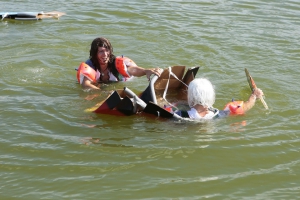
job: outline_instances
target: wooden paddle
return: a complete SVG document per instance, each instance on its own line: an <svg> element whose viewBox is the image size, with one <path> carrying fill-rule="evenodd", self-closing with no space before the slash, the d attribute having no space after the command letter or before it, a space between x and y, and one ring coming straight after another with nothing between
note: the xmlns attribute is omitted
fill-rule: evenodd
<svg viewBox="0 0 300 200"><path fill-rule="evenodd" d="M246 67L245 70L245 71L248 83L252 92L257 88L257 87L252 77ZM268 110L268 106L265 101L263 97L260 98L260 99L263 104L263 106L266 107L264 108Z"/></svg>

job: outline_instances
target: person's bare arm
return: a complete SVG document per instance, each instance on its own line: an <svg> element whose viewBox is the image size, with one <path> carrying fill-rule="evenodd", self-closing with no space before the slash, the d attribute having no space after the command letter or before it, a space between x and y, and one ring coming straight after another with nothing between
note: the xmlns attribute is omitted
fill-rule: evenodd
<svg viewBox="0 0 300 200"><path fill-rule="evenodd" d="M153 74L157 75L158 77L162 73L162 69L157 68L145 69L141 67L137 66L129 66L128 69L128 71L130 75L140 77L146 75L149 80L151 78L149 77Z"/></svg>
<svg viewBox="0 0 300 200"><path fill-rule="evenodd" d="M246 112L252 108L255 104L257 98L259 98L263 96L263 93L261 89L257 88L252 92L252 93L247 101L244 102L243 108L245 112Z"/></svg>
<svg viewBox="0 0 300 200"><path fill-rule="evenodd" d="M100 90L100 88L93 84L91 80L90 80L86 77L85 76L81 84L83 90L84 89L93 89Z"/></svg>

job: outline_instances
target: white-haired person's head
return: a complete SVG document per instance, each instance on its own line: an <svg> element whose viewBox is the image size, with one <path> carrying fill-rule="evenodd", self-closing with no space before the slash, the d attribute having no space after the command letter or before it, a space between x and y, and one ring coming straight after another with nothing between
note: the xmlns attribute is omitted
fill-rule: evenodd
<svg viewBox="0 0 300 200"><path fill-rule="evenodd" d="M204 78L197 78L190 82L190 83L188 87L188 103L191 108L198 104L198 105L202 105L204 107L208 108L212 107L215 102L215 92L214 88L212 84L208 79Z"/></svg>

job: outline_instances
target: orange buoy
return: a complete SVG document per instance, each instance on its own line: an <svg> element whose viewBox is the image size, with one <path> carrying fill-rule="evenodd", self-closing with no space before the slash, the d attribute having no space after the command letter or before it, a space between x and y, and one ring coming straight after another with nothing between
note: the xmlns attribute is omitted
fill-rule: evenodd
<svg viewBox="0 0 300 200"><path fill-rule="evenodd" d="M95 70L88 65L86 63L82 62L77 70L77 79L80 84L82 83L84 77L86 77L90 80L95 83L97 82L96 75L97 74Z"/></svg>
<svg viewBox="0 0 300 200"><path fill-rule="evenodd" d="M228 111L229 109L230 113L230 114L235 115L241 115L245 113L243 107L244 101L233 101L228 103L227 103L224 108L225 111Z"/></svg>
<svg viewBox="0 0 300 200"><path fill-rule="evenodd" d="M127 65L136 65L132 60L126 57L122 57L124 56L120 57L116 57L115 61L115 65L117 70L123 77L127 78L131 77L130 74L129 74L127 69Z"/></svg>

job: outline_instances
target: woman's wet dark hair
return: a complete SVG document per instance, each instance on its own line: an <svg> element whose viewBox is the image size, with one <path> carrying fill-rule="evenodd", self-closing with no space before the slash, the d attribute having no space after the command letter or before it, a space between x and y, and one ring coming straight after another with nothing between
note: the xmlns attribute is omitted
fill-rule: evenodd
<svg viewBox="0 0 300 200"><path fill-rule="evenodd" d="M98 37L92 41L90 51L90 57L89 57L96 69L101 72L100 65L98 61L98 56L97 58L98 51L98 47L104 47L108 50L110 51L108 66L109 71L119 80L119 74L115 66L115 56L113 53L113 48L109 40L103 37Z"/></svg>

